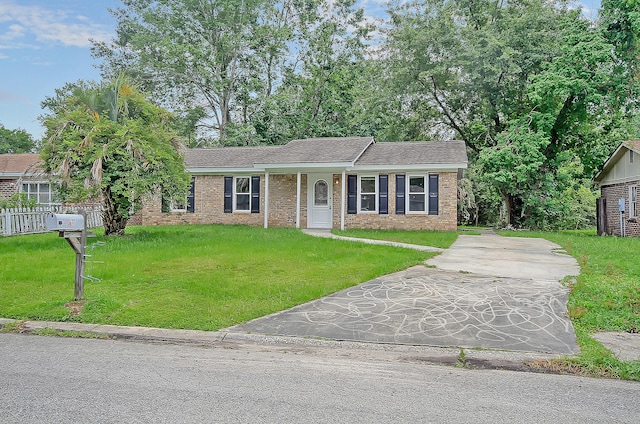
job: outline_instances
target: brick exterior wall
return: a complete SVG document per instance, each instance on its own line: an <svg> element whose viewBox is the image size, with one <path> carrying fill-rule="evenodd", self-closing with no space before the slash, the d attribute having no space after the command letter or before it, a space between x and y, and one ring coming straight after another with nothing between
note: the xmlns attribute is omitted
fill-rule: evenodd
<svg viewBox="0 0 640 424"><path fill-rule="evenodd" d="M240 224L258 226L264 223L264 175L260 180L260 213L239 212L229 213L224 213L224 176L218 175L195 176L194 199L194 213L183 212L163 213L160 194L148 199L141 211L142 225L196 224Z"/></svg>
<svg viewBox="0 0 640 424"><path fill-rule="evenodd" d="M239 212L224 213L224 176L198 175L195 179L195 213L180 212L162 213L160 195L147 199L139 216L141 225L202 224L240 224L256 226L262 226L264 222L265 176L260 174L260 213ZM457 172L439 172L439 215L415 214L396 214L396 191L395 174L389 174L389 214L367 213L347 214L347 203L345 198L344 205L345 228L397 229L414 230L436 230L451 231L457 228ZM269 227L296 227L296 174L269 175ZM341 184L341 174L334 174L331 182L333 189L333 228L340 228ZM303 174L301 178L301 228L307 228L307 176Z"/></svg>
<svg viewBox="0 0 640 424"><path fill-rule="evenodd" d="M285 175L270 175L269 180L269 226L280 227L296 227L296 196L297 174L287 174ZM301 228L306 228L307 222L307 176L303 174L301 177L301 185L300 214Z"/></svg>
<svg viewBox="0 0 640 424"><path fill-rule="evenodd" d="M16 179L0 179L0 198L10 198L13 194L18 193L19 185Z"/></svg>
<svg viewBox="0 0 640 424"><path fill-rule="evenodd" d="M389 179L388 190L389 214L368 213L348 214L346 200L344 204L345 212L345 229L355 228L362 229L389 229L412 230L432 230L453 231L457 229L457 172L448 172L439 174L438 215L418 214L396 214L396 174L387 174ZM334 228L340 228L340 204L341 184L334 185ZM340 174L333 177L340 179Z"/></svg>
<svg viewBox="0 0 640 424"><path fill-rule="evenodd" d="M634 181L632 182L622 183L601 187L601 198L606 200L606 234L620 236L620 216L618 199L623 198L627 201L623 218L625 227L625 236L640 237L640 217L635 220L629 221L629 186L639 186L638 191L640 195L640 181ZM635 214L640 215L640 209Z"/></svg>

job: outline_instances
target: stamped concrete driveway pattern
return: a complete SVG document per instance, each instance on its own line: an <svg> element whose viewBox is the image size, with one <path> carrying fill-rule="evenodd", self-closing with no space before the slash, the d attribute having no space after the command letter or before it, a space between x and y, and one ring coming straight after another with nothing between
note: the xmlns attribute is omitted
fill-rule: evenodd
<svg viewBox="0 0 640 424"><path fill-rule="evenodd" d="M572 257L552 251L558 247L543 240L505 238L494 235L478 236L461 236L442 256L452 252L443 262L451 270L445 270L416 266L404 271L381 277L312 302L235 327L229 330L269 335L296 336L383 343L461 347L571 354L579 352L570 320L566 316L567 289L557 282L566 275L578 274L579 270ZM471 273L481 267L484 274Z"/></svg>

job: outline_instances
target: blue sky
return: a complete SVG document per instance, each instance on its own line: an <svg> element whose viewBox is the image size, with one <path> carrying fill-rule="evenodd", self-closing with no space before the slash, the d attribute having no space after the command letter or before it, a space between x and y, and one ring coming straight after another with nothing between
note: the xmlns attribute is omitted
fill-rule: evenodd
<svg viewBox="0 0 640 424"><path fill-rule="evenodd" d="M99 80L99 73L90 54L91 39L105 41L113 37L116 24L108 9L120 6L120 0L0 0L0 123L9 129L23 128L37 139L43 136L43 129L37 119L43 112L40 107L41 101L68 82L74 82L80 79ZM378 16L383 11L386 0L359 0L368 15ZM600 0L581 0L586 16L594 18Z"/></svg>

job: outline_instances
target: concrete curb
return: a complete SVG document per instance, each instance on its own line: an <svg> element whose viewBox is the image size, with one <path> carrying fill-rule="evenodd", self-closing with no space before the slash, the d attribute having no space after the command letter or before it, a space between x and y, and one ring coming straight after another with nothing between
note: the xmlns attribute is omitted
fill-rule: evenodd
<svg viewBox="0 0 640 424"><path fill-rule="evenodd" d="M75 323L68 322L25 321L0 318L0 328L17 324L17 332L29 334L45 329L62 332L88 333L105 336L110 339L150 342L191 344L215 348L252 349L259 347L261 351L270 351L283 353L298 352L321 356L347 356L369 360L421 363L435 365L446 365L482 369L498 369L540 372L539 367L534 366L534 362L563 358L568 356L531 352L519 352L467 349L452 347L438 347L339 341L277 336L270 336L220 331L213 332L194 330L184 330Z"/></svg>

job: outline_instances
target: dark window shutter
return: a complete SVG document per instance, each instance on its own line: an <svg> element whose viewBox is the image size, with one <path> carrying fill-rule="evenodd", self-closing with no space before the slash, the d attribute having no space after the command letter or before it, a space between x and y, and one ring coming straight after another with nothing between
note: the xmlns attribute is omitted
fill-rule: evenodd
<svg viewBox="0 0 640 424"><path fill-rule="evenodd" d="M429 199L428 214L438 215L438 203L439 189L438 185L439 181L439 175L435 174L431 174L428 176L429 180Z"/></svg>
<svg viewBox="0 0 640 424"><path fill-rule="evenodd" d="M233 176L224 176L224 213L232 213L233 209Z"/></svg>
<svg viewBox="0 0 640 424"><path fill-rule="evenodd" d="M405 174L396 174L396 214L405 214Z"/></svg>
<svg viewBox="0 0 640 424"><path fill-rule="evenodd" d="M379 214L388 214L388 175L379 175Z"/></svg>
<svg viewBox="0 0 640 424"><path fill-rule="evenodd" d="M251 176L251 213L260 213L260 176Z"/></svg>
<svg viewBox="0 0 640 424"><path fill-rule="evenodd" d="M195 211L195 178L192 178L187 199L187 212L192 213L196 212Z"/></svg>
<svg viewBox="0 0 640 424"><path fill-rule="evenodd" d="M347 214L357 214L357 175L347 175Z"/></svg>
<svg viewBox="0 0 640 424"><path fill-rule="evenodd" d="M163 195L162 194L161 205L161 212L164 213L169 213L170 211L170 207L168 199Z"/></svg>

